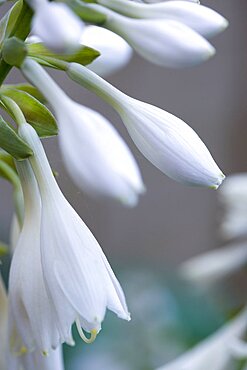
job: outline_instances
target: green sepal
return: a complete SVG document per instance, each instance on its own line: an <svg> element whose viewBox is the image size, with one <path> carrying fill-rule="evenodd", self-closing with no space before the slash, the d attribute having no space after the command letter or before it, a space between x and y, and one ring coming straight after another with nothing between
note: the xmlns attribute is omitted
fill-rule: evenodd
<svg viewBox="0 0 247 370"><path fill-rule="evenodd" d="M10 154L16 159L18 160L22 160L27 158L33 154L32 150L22 139L8 123L0 116L0 147Z"/></svg>
<svg viewBox="0 0 247 370"><path fill-rule="evenodd" d="M13 6L4 16L0 21L0 49L4 40L8 38L11 34L15 26L16 21L22 9L23 4L23 0L18 0Z"/></svg>
<svg viewBox="0 0 247 370"><path fill-rule="evenodd" d="M89 47L82 45L80 47L76 52L69 54L58 54L54 53L48 49L41 43L32 43L30 44L26 44L27 48L28 56L31 57L41 64L49 67L63 70L67 70L68 64L73 62L78 64L85 65L89 64L101 54L97 51Z"/></svg>
<svg viewBox="0 0 247 370"><path fill-rule="evenodd" d="M6 84L2 85L0 89L0 93L7 95L7 91L12 90L16 90L23 91L29 94L38 100L42 103L45 103L46 101L45 97L42 95L38 89L30 84L22 83L20 84Z"/></svg>
<svg viewBox="0 0 247 370"><path fill-rule="evenodd" d="M53 136L58 134L58 129L55 118L48 108L33 96L28 93L27 92L15 89L7 89L4 93L4 95L12 99L19 107L23 113L28 123L32 125L37 132L40 137L48 137Z"/></svg>
<svg viewBox="0 0 247 370"><path fill-rule="evenodd" d="M4 61L8 64L12 66L20 67L22 64L27 54L27 50L26 45L23 41L15 37L12 37L4 41L2 48L2 56Z"/></svg>
<svg viewBox="0 0 247 370"><path fill-rule="evenodd" d="M107 16L96 10L91 8L81 1L79 0L74 0L67 2L67 4L83 21L90 23L101 25L105 23L107 19ZM92 3L95 1L87 1Z"/></svg>

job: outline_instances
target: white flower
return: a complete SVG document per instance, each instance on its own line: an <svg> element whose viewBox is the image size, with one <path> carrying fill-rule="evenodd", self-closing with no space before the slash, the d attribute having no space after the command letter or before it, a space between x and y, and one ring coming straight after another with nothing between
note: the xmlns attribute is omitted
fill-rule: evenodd
<svg viewBox="0 0 247 370"><path fill-rule="evenodd" d="M80 105L71 100L54 82L46 72L36 63L27 59L22 68L24 72L46 97L53 108L61 131L59 137L60 142L67 169L78 186L91 195L109 197L119 200L125 205L132 206L136 205L139 195L144 192L144 187L138 167L129 149L117 132L105 118L96 112Z"/></svg>
<svg viewBox="0 0 247 370"><path fill-rule="evenodd" d="M46 1L37 1L33 3L35 10L35 12L32 23L33 29L33 33L41 39L47 47L59 53L70 52L76 50L79 46L81 35L83 31L83 22L71 11L67 5L61 3L57 3Z"/></svg>
<svg viewBox="0 0 247 370"><path fill-rule="evenodd" d="M243 243L228 245L192 258L182 264L180 268L180 273L182 277L193 282L203 284L215 283L218 280L223 278L232 273L236 271L242 267L247 264L247 242Z"/></svg>
<svg viewBox="0 0 247 370"><path fill-rule="evenodd" d="M247 235L247 173L237 173L229 176L226 182L222 188L219 194L219 199L222 204L224 208L224 212L222 221L220 227L220 231L222 236L226 239L230 239Z"/></svg>
<svg viewBox="0 0 247 370"><path fill-rule="evenodd" d="M27 337L27 333L33 330L33 335L40 349L46 351L57 346L61 342L71 342L71 326L75 320L81 336L86 342L87 340L81 328L91 333L90 341L94 339L99 331L107 308L113 311L121 318L129 320L129 316L123 292L107 260L95 238L87 227L63 196L55 180L40 141L34 129L29 124L23 124L18 132L33 150L34 154L30 160L39 188L42 202L41 213L41 229L39 234L37 217L34 221L34 215L30 217L25 243L27 251L23 254L17 255L16 260L20 264L25 263L29 253L33 255L30 268L27 270L28 280L23 278L22 271L22 282L16 281L19 277L15 272L19 267L15 264L12 268L12 289L19 284L24 288L21 292L21 298L25 308L29 307L31 328L26 327L24 332L26 321L19 323L21 334L27 344L33 338ZM14 258L19 249L24 247L20 237ZM13 305L14 311L24 306L19 304L19 306ZM38 244L36 239L40 236L40 247L37 252ZM22 233L24 239L25 222ZM32 231L30 227L30 222L33 222ZM16 297L17 292L13 292L13 297ZM44 297L46 292L48 300ZM45 289L43 292L43 280ZM41 263L41 273L39 267Z"/></svg>
<svg viewBox="0 0 247 370"><path fill-rule="evenodd" d="M115 72L124 67L130 61L132 54L132 50L125 40L116 34L108 30L101 27L93 26L89 26L84 28L83 34L82 34L80 42L85 45L92 47L100 52L100 56L89 65L88 66L89 69L102 76L106 76Z"/></svg>
<svg viewBox="0 0 247 370"><path fill-rule="evenodd" d="M174 20L182 23L205 37L211 37L224 30L228 24L227 20L215 11L207 7L195 3L182 0L169 1L152 4L147 4L134 2L129 2L125 0L118 0L117 2L113 0L98 0L98 3L107 6L113 10L118 11L124 15L136 18L149 19L155 19Z"/></svg>
<svg viewBox="0 0 247 370"><path fill-rule="evenodd" d="M224 178L224 176L216 164L208 150L197 134L182 120L167 112L156 107L129 97L122 93L118 90L86 68L71 62L67 72L71 78L94 91L112 105L119 113L131 137L139 149L147 159L163 172L177 181L189 184L198 185L216 188L220 185Z"/></svg>
<svg viewBox="0 0 247 370"><path fill-rule="evenodd" d="M124 205L133 206L137 204L139 195L145 190L138 167L129 149L123 140L111 124L100 114L88 108L82 106L71 101L69 105L62 106L57 112L57 117L60 124L60 132L59 139L61 150L67 170L77 186L89 194L95 197L109 197L121 201Z"/></svg>
<svg viewBox="0 0 247 370"><path fill-rule="evenodd" d="M230 365L234 366L232 362L234 355L231 350L231 346L235 343L236 338L240 338L243 336L247 326L247 311L246 308L234 319L208 338L203 341L193 348L173 361L156 370L209 370L207 369L216 370L225 370Z"/></svg>
<svg viewBox="0 0 247 370"><path fill-rule="evenodd" d="M107 15L107 19L103 26L121 36L144 58L157 65L176 68L194 66L208 59L214 55L215 50L209 42L196 32L184 24L175 20L167 19L141 19L127 18L99 5L93 5L90 6L99 10Z"/></svg>

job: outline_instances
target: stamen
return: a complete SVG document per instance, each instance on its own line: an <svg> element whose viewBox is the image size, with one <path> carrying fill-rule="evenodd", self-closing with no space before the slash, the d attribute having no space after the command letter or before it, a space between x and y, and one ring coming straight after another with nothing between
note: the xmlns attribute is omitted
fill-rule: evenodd
<svg viewBox="0 0 247 370"><path fill-rule="evenodd" d="M76 326L79 334L81 338L85 343L89 344L93 343L97 336L97 330L95 329L91 330L90 335L91 333L90 338L88 338L86 337L84 332L81 327L81 325L79 319L76 319Z"/></svg>

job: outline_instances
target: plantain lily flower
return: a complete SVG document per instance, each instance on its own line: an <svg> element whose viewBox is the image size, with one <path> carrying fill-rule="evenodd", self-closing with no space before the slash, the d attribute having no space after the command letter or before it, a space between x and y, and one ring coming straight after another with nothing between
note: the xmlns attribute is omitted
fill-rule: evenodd
<svg viewBox="0 0 247 370"><path fill-rule="evenodd" d="M53 109L60 127L60 132L59 139L60 145L67 169L72 178L79 188L91 195L95 197L108 197L119 201L126 206L133 206L137 204L139 195L143 193L145 189L142 180L139 169L133 156L125 143L117 132L107 120L100 114L73 101L58 87L44 70L34 61L29 60L24 63L23 69L24 73L35 83L47 98Z"/></svg>
<svg viewBox="0 0 247 370"><path fill-rule="evenodd" d="M100 330L107 308L114 312L121 318L128 320L130 319L122 289L98 243L90 231L64 197L57 184L50 167L41 143L35 130L28 124L22 124L19 129L19 134L29 144L35 154L29 159L38 184L41 200L41 226L37 220L38 210L29 219L28 234L25 230L25 221L14 256L16 263L12 264L11 281L12 299L17 300L12 306L17 320L22 310L24 322L17 322L21 336L26 346L32 347L32 339L40 350L46 352L64 342L72 344L71 329L72 324L76 322L79 333L86 342L92 342ZM26 279L23 278L24 270L22 270L22 282L18 281L20 276L17 264L28 264L27 259L31 268L26 270ZM26 210L30 215L32 207L38 207L36 198L36 204L29 205L30 197L26 201ZM90 339L85 336L83 329L91 334ZM28 250L23 253L19 252L24 246ZM19 294L17 289L19 285L23 288ZM39 244L34 238L40 237ZM31 230L29 222L33 222ZM24 198L25 199L25 183L24 185ZM28 186L34 187L29 182ZM24 160L23 166L27 166ZM28 254L32 255L32 261ZM25 319L28 314L29 320Z"/></svg>
<svg viewBox="0 0 247 370"><path fill-rule="evenodd" d="M134 2L129 3L124 0L120 0L116 1L112 0L97 0L98 3L108 7L127 16L136 18L147 19L157 19L172 20L180 22L189 27L200 34L205 37L211 37L223 31L228 25L227 20L217 12L205 6L199 5L199 4L182 0L168 1L153 4L149 4Z"/></svg>
<svg viewBox="0 0 247 370"><path fill-rule="evenodd" d="M60 53L66 53L74 51L79 47L81 35L84 27L83 23L67 5L61 3L57 3L46 1L33 1L29 0L29 4L34 8L35 12L32 23L33 33L41 39L48 48Z"/></svg>
<svg viewBox="0 0 247 370"><path fill-rule="evenodd" d="M137 204L139 195L144 192L144 187L138 167L135 160L128 147L113 126L100 114L88 108L82 106L71 101L69 106L66 106L66 110L61 109L57 117L60 123L60 145L65 164L70 176L78 187L94 197L106 197L118 200L124 205L129 206L134 206Z"/></svg>
<svg viewBox="0 0 247 370"><path fill-rule="evenodd" d="M179 68L193 66L205 61L214 55L215 49L209 42L196 32L186 25L176 20L170 19L139 19L129 18L97 4L90 7L105 14L107 18L103 26L123 37L136 52L144 58L155 64L165 67Z"/></svg>
<svg viewBox="0 0 247 370"><path fill-rule="evenodd" d="M116 34L108 30L101 27L93 26L86 26L82 34L80 42L85 45L92 47L100 52L100 56L90 64L88 66L89 69L102 76L107 76L117 71L125 66L129 62L131 58L133 53L131 48L125 40Z"/></svg>
<svg viewBox="0 0 247 370"><path fill-rule="evenodd" d="M234 360L236 356L236 352L240 350L241 343L241 339L246 330L247 324L247 309L245 308L240 314L230 322L225 325L208 338L203 341L193 348L173 361L165 365L158 368L157 370L207 370L210 368L213 370L224 370L230 366L229 368L233 368ZM240 340L240 343L237 343L236 340ZM245 348L245 358L247 353Z"/></svg>
<svg viewBox="0 0 247 370"><path fill-rule="evenodd" d="M163 110L151 105L129 97L118 90L98 76L86 68L75 63L70 63L67 73L74 80L93 91L108 102L120 115L131 137L138 148L149 161L164 173L177 181L187 184L210 187L216 189L221 183L225 177L213 159L206 146L192 128L183 121L175 116Z"/></svg>

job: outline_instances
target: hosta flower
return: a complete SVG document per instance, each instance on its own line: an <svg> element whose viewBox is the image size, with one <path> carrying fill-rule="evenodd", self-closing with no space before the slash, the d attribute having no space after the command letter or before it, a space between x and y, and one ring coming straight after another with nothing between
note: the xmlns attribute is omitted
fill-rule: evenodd
<svg viewBox="0 0 247 370"><path fill-rule="evenodd" d="M114 198L129 206L137 205L139 194L144 191L144 187L138 167L129 149L123 140L114 128L103 116L96 112L73 102L69 105L61 108L57 116L60 123L60 145L66 167L71 177L77 185L81 189L95 197L105 197Z"/></svg>
<svg viewBox="0 0 247 370"><path fill-rule="evenodd" d="M223 217L221 222L220 229L221 235L226 239L230 239L239 237L247 235L247 174L245 173L231 174L222 188L219 194L219 199L224 209Z"/></svg>
<svg viewBox="0 0 247 370"><path fill-rule="evenodd" d="M98 0L97 2L123 14L130 17L146 19L155 19L174 20L183 23L205 37L211 37L224 30L228 24L227 20L215 11L205 6L194 3L181 0L169 1L152 4L139 3L135 2L130 3L125 0L118 0L117 2L113 0Z"/></svg>
<svg viewBox="0 0 247 370"><path fill-rule="evenodd" d="M67 5L61 3L57 3L46 1L30 1L30 5L34 7L35 12L32 23L33 29L33 33L41 39L47 47L57 52L61 53L74 51L78 47L83 29L83 24L79 18L71 11Z"/></svg>
<svg viewBox="0 0 247 370"><path fill-rule="evenodd" d="M180 119L169 113L156 107L129 97L122 93L118 90L86 68L74 63L71 63L67 72L71 78L94 91L112 105L119 113L131 137L139 149L147 159L163 172L172 178L178 181L189 184L205 186L216 188L220 185L224 178L224 176L216 164L207 148L193 129Z"/></svg>
<svg viewBox="0 0 247 370"><path fill-rule="evenodd" d="M180 268L180 273L182 277L193 282L201 284L215 283L216 281L225 277L238 270L243 266L247 265L247 242L238 244L228 245L192 258L182 264Z"/></svg>
<svg viewBox="0 0 247 370"><path fill-rule="evenodd" d="M224 370L229 368L234 369L234 360L236 349L236 340L237 338L241 339L244 334L247 327L247 312L246 307L238 316L229 323L224 326L215 333L184 354L173 361L156 370L209 370L207 369L216 370Z"/></svg>
<svg viewBox="0 0 247 370"><path fill-rule="evenodd" d="M107 260L95 238L87 227L63 196L56 182L40 141L34 129L29 124L23 124L18 132L33 150L34 155L30 160L39 188L41 199L41 225L39 230L38 209L35 215L30 212L34 207L38 208L38 198L35 204L24 204L29 215L25 232L25 221L14 257L22 267L18 266L17 262L12 265L11 280L12 298L16 301L12 306L16 318L21 319L18 315L22 314L24 321L17 323L26 346L31 346L31 339L42 351L48 351L62 342L72 343L71 332L71 325L76 322L80 335L87 341L81 327L92 335L89 341L93 340L99 331L107 308L113 311L121 318L129 320L129 315L122 290ZM27 259L31 265L24 274L23 264L28 264ZM26 247L25 253L17 252ZM22 272L22 281L20 281L20 268ZM30 202L30 197L24 202ZM24 199L25 197L25 183L24 185ZM25 320L28 314L29 321ZM34 188L30 183L28 185Z"/></svg>
<svg viewBox="0 0 247 370"><path fill-rule="evenodd" d="M106 76L117 71L125 66L129 61L132 55L132 50L125 40L116 34L108 30L101 27L93 26L89 26L84 28L84 30L80 40L82 44L92 47L100 52L100 56L90 64L88 66L89 69L102 76Z"/></svg>
<svg viewBox="0 0 247 370"><path fill-rule="evenodd" d="M80 105L71 100L51 79L47 73L35 62L30 60L25 62L23 69L24 73L35 83L47 98L52 106L54 110L57 120L60 126L60 132L59 139L66 166L73 179L80 188L92 195L97 197L101 196L116 199L126 205L133 206L137 203L139 195L145 190L138 167L129 149L115 129L111 125L103 116L96 112ZM31 73L33 67L36 73Z"/></svg>
<svg viewBox="0 0 247 370"><path fill-rule="evenodd" d="M92 5L92 7L99 10L107 15L107 19L103 25L106 28L122 36L135 50L139 54L144 58L157 65L176 68L196 65L210 58L216 51L209 42L196 32L189 27L182 23L172 19L137 19L125 17L99 5Z"/></svg>

